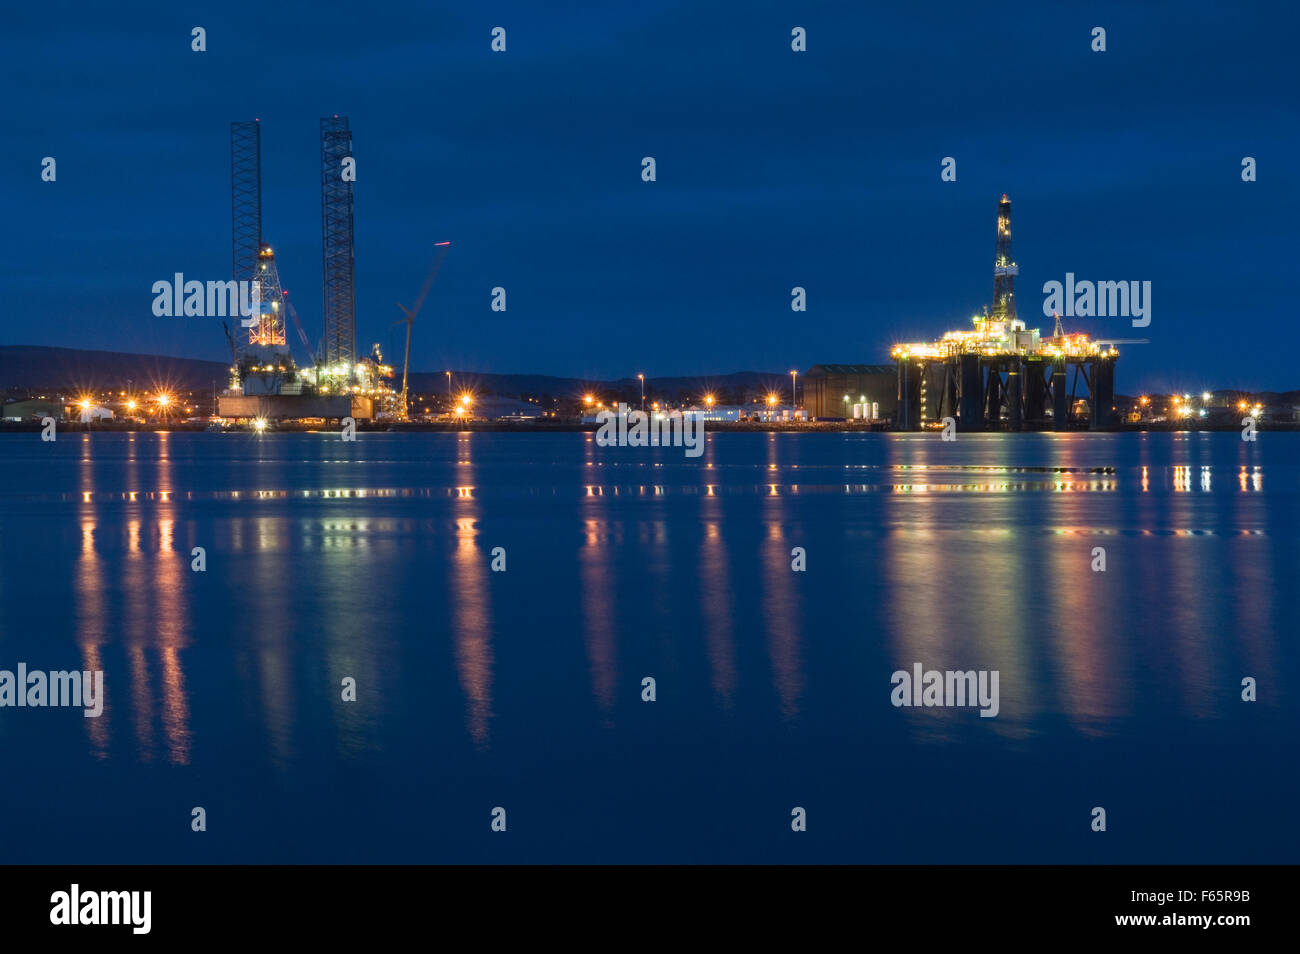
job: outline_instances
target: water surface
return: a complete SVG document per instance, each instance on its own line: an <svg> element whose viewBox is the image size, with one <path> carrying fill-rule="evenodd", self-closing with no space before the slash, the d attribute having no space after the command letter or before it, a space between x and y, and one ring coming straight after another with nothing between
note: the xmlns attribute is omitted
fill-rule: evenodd
<svg viewBox="0 0 1300 954"><path fill-rule="evenodd" d="M1294 572L1300 552L1300 435L1265 433L1252 445L1233 434L961 435L711 434L700 459L673 448L600 448L588 434L385 434L158 434L0 435L0 668L104 669L108 704L98 720L67 709L0 709L0 748L6 768L0 862L776 861L935 862L1294 862L1300 859L1295 703L1300 664ZM919 662L929 669L998 670L1001 710L891 707L891 674ZM1107 808L1108 832L1089 831L1092 807ZM808 832L790 831L792 807L808 810ZM493 807L507 808L507 833L489 830ZM208 831L190 831L192 807L206 808ZM1258 680L1258 702L1241 701L1242 678ZM657 701L641 701L643 677L656 679ZM805 550L807 572L791 571L792 548ZM205 548L206 571L191 571L192 548ZM357 702L339 698L347 677L357 680ZM505 548L506 572L490 570L495 547Z"/></svg>

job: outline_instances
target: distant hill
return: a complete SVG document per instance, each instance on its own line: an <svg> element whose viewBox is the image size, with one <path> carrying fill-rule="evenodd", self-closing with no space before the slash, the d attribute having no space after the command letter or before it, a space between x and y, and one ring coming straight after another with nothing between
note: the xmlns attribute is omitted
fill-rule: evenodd
<svg viewBox="0 0 1300 954"><path fill-rule="evenodd" d="M137 390L163 386L180 390L203 390L225 386L229 367L223 362L193 359L40 346L0 346L0 390L46 389L72 391L126 388L128 379ZM572 399L591 391L630 398L640 393L640 382L634 377L611 381L588 380L533 374L499 374L453 371L453 390L471 389L478 393L517 397ZM773 389L788 399L790 375L779 373L739 372L695 378L682 377L646 378L646 392L663 397L697 397L705 386L719 393L719 403L727 403L724 394L759 394ZM411 372L410 389L417 394L444 394L448 385L445 372ZM393 385L400 388L400 376Z"/></svg>
<svg viewBox="0 0 1300 954"><path fill-rule="evenodd" d="M128 379L137 390L163 385L180 390L210 389L215 381L218 387L224 386L228 377L228 365L220 362L193 359L39 346L0 346L0 390L41 388L75 391L126 387Z"/></svg>

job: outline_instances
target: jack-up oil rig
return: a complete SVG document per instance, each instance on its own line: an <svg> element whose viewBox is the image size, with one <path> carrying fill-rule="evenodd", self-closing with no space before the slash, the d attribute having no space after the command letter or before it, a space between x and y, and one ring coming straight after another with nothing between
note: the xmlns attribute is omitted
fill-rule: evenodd
<svg viewBox="0 0 1300 954"><path fill-rule="evenodd" d="M399 397L383 379L392 377L394 369L384 364L377 344L369 357L356 354L352 181L339 174L344 161L352 156L352 137L347 117L321 118L321 158L324 336L314 349L280 280L273 249L263 240L261 185L261 129L259 121L231 122L232 270L235 282L249 282L252 314L224 327L232 359L230 385L219 398L218 411L221 418L265 420L279 418L365 419L400 416ZM289 348L286 327L291 319L307 354L309 364L297 366Z"/></svg>
<svg viewBox="0 0 1300 954"><path fill-rule="evenodd" d="M1118 354L1114 341L1094 340L1084 333L1065 334L1058 314L1053 334L1047 338L1018 319L1013 284L1019 270L1011 255L1010 199L1004 193L997 207L997 227L992 310L972 318L973 331L950 331L934 342L899 344L890 351L898 370L897 429L914 431L952 416L961 431L1045 429L1062 430L1085 424L1094 430L1114 424L1114 370ZM1081 379L1086 389L1086 399L1078 393Z"/></svg>

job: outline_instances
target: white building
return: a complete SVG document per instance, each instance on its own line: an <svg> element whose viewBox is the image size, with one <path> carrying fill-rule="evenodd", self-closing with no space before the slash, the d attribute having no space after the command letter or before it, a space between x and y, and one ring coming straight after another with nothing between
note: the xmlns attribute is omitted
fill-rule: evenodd
<svg viewBox="0 0 1300 954"><path fill-rule="evenodd" d="M787 405L751 405L728 405L694 406L686 410L700 413L706 422L713 421L723 422L747 420L770 421L794 421L807 419L805 410Z"/></svg>

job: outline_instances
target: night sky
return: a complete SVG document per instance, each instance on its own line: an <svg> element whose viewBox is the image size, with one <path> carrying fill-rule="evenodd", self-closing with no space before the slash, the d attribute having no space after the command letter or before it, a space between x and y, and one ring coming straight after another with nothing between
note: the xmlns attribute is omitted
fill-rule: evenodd
<svg viewBox="0 0 1300 954"><path fill-rule="evenodd" d="M1071 321L1066 329L1152 341L1121 349L1118 391L1300 387L1294 360L1297 190L1296 6L1169 2L1096 4L520 3L52 3L8 5L0 29L7 107L0 158L4 228L2 344L55 345L221 359L227 355L219 318L155 318L150 285L177 272L203 281L230 277L229 121L262 120L264 232L312 339L321 337L319 117L350 116L355 145L358 348L378 342L399 361L396 302L414 299L439 239L454 243L415 331L412 367L605 378L805 369L817 362L886 363L890 345L960 327L991 298L995 202L1011 195L1020 316L1039 326L1046 280L1151 280L1152 324L1140 330L1116 318ZM1242 156L1258 159L1258 182L1241 181ZM191 52L191 27L207 29L207 53ZM506 287L508 312L490 311L490 290ZM790 311L794 285L807 288L808 312ZM957 182L940 181L942 157L957 158ZM808 52L790 51L794 26L807 28ZM42 157L56 157L57 182L40 181ZM1107 52L1090 50L1092 27L1107 28ZM641 157L657 159L657 182L641 181ZM507 52L490 51L494 26L507 29Z"/></svg>

